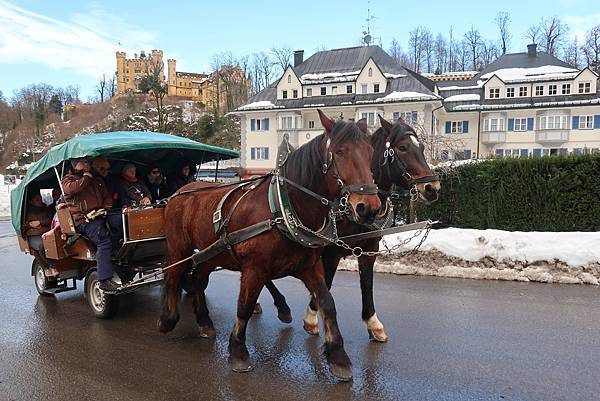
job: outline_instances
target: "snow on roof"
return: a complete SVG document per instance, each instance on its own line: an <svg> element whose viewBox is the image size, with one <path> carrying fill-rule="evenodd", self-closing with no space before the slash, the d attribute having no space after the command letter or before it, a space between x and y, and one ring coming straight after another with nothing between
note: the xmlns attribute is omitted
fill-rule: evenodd
<svg viewBox="0 0 600 401"><path fill-rule="evenodd" d="M329 82L343 82L355 80L360 73L360 71L352 71L350 72L333 72L313 74L305 74L300 77L300 81L304 84L311 84Z"/></svg>
<svg viewBox="0 0 600 401"><path fill-rule="evenodd" d="M390 102L400 100L421 100L438 99L438 97L434 95L427 94L416 92L405 91L397 92L399 91L394 91L384 97L375 99L375 102Z"/></svg>
<svg viewBox="0 0 600 401"><path fill-rule="evenodd" d="M492 104L482 105L476 104L458 105L452 109L455 111L482 110L509 109L519 108L536 107L551 107L562 106L577 105L600 104L600 98L594 98L596 99L572 100L563 101L545 102L523 103L499 104Z"/></svg>
<svg viewBox="0 0 600 401"><path fill-rule="evenodd" d="M257 101L259 102L255 102L245 105L239 107L238 110L246 110L263 109L282 108L282 106L277 106L270 101Z"/></svg>
<svg viewBox="0 0 600 401"><path fill-rule="evenodd" d="M479 101L480 99L480 95L478 94L462 94L460 95L456 95L448 97L443 100L446 102L450 102L469 101Z"/></svg>
<svg viewBox="0 0 600 401"><path fill-rule="evenodd" d="M576 76L580 72L577 69L551 65L549 65L531 68L513 68L501 69L484 74L479 78L484 79L488 79L495 75L505 82L528 81L566 79L570 79Z"/></svg>
<svg viewBox="0 0 600 401"><path fill-rule="evenodd" d="M454 90L473 89L478 89L482 87L483 83L483 81L477 81L478 85L472 86L451 86L439 87L440 92L441 91Z"/></svg>
<svg viewBox="0 0 600 401"><path fill-rule="evenodd" d="M386 78L396 79L399 78L403 78L407 76L406 74L398 74L386 73L384 74Z"/></svg>

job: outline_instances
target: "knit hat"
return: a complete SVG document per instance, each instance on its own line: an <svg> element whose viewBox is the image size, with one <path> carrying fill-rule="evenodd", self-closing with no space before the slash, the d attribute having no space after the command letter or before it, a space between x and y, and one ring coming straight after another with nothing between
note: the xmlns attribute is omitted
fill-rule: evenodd
<svg viewBox="0 0 600 401"><path fill-rule="evenodd" d="M107 158L103 157L104 156L99 156L94 159L92 163L92 167L96 170L103 167L107 169L110 168L110 164Z"/></svg>

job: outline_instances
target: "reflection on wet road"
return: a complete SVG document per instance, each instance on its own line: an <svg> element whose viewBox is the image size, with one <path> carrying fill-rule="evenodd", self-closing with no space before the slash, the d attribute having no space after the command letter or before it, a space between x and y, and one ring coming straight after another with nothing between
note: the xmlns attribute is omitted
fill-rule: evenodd
<svg viewBox="0 0 600 401"><path fill-rule="evenodd" d="M306 291L297 280L285 279L278 282L291 305L295 320L290 326L279 322L267 292L261 295L264 312L249 323L247 344L256 366L249 374L234 374L227 365L227 339L234 321L238 276L228 272L214 273L207 293L218 336L213 342L198 337L189 297L183 297L182 320L173 332L164 336L154 328L159 312L160 290L156 288L125 296L116 318L108 322L94 319L80 289L46 298L38 297L29 273L30 257L20 254L14 238L0 238L0 400L13 400L249 400L594 400L600 392L600 289L593 287L495 282L377 275L375 285L377 311L391 340L386 344L371 344L360 316L360 292L356 273L339 273L333 291L346 348L353 363L354 381L340 385L330 375L321 354L321 338L306 335L300 322L307 300Z"/></svg>

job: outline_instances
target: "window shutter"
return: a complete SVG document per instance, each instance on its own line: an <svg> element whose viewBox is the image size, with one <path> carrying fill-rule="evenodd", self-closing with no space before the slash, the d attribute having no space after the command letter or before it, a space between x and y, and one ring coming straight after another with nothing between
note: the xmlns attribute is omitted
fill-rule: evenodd
<svg viewBox="0 0 600 401"><path fill-rule="evenodd" d="M267 131L268 129L269 131L269 118L265 118L264 120L263 118L263 130Z"/></svg>
<svg viewBox="0 0 600 401"><path fill-rule="evenodd" d="M533 131L534 127L534 118L527 118L527 130L529 131Z"/></svg>
<svg viewBox="0 0 600 401"><path fill-rule="evenodd" d="M508 121L508 131L514 131L514 120L513 118L509 118Z"/></svg>
<svg viewBox="0 0 600 401"><path fill-rule="evenodd" d="M573 116L572 119L572 129L578 129L579 127L579 116Z"/></svg>
<svg viewBox="0 0 600 401"><path fill-rule="evenodd" d="M521 149L520 152L520 157L528 157L528 149Z"/></svg>
<svg viewBox="0 0 600 401"><path fill-rule="evenodd" d="M412 123L413 125L417 125L418 121L418 113L415 111L414 110L411 114Z"/></svg>
<svg viewBox="0 0 600 401"><path fill-rule="evenodd" d="M559 150L559 154L562 155L567 155L568 153L568 149L566 148L560 148Z"/></svg>
<svg viewBox="0 0 600 401"><path fill-rule="evenodd" d="M600 128L600 115L594 115L594 128Z"/></svg>
<svg viewBox="0 0 600 401"><path fill-rule="evenodd" d="M256 129L256 121L255 119L251 119L251 131L255 131Z"/></svg>
<svg viewBox="0 0 600 401"><path fill-rule="evenodd" d="M470 159L471 159L471 155L472 153L470 149L468 149L464 151L465 156L465 160Z"/></svg>
<svg viewBox="0 0 600 401"><path fill-rule="evenodd" d="M463 121L463 133L468 133L468 121Z"/></svg>
<svg viewBox="0 0 600 401"><path fill-rule="evenodd" d="M270 148L266 147L264 149L264 159L267 160L269 159L269 149Z"/></svg>
<svg viewBox="0 0 600 401"><path fill-rule="evenodd" d="M541 157L542 151L542 149L538 148L534 149L533 150L533 156L537 157Z"/></svg>
<svg viewBox="0 0 600 401"><path fill-rule="evenodd" d="M445 124L445 133L451 133L451 122L449 121L448 120Z"/></svg>
<svg viewBox="0 0 600 401"><path fill-rule="evenodd" d="M256 158L256 148L251 148L251 160L255 160Z"/></svg>

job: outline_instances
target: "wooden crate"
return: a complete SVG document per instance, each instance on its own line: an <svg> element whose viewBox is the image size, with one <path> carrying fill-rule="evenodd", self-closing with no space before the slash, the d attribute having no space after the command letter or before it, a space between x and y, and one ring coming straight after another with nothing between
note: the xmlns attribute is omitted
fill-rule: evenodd
<svg viewBox="0 0 600 401"><path fill-rule="evenodd" d="M69 258L84 260L94 260L95 256L95 249L94 245L83 239L77 240L72 246L68 248L69 256L67 256L64 249L64 245L68 237L68 236L61 231L61 227L57 227L52 230L43 234L42 237L46 253L46 257L49 259L58 260Z"/></svg>
<svg viewBox="0 0 600 401"><path fill-rule="evenodd" d="M164 237L164 213L165 209L161 207L162 208L151 208L127 211L127 220L129 240L139 240Z"/></svg>
<svg viewBox="0 0 600 401"><path fill-rule="evenodd" d="M24 252L30 253L28 241L26 239L19 235L17 235L17 237L19 245L21 251Z"/></svg>
<svg viewBox="0 0 600 401"><path fill-rule="evenodd" d="M76 234L76 228L72 217L69 211L68 207L64 207L57 210L57 214L60 226L63 233L68 234Z"/></svg>

